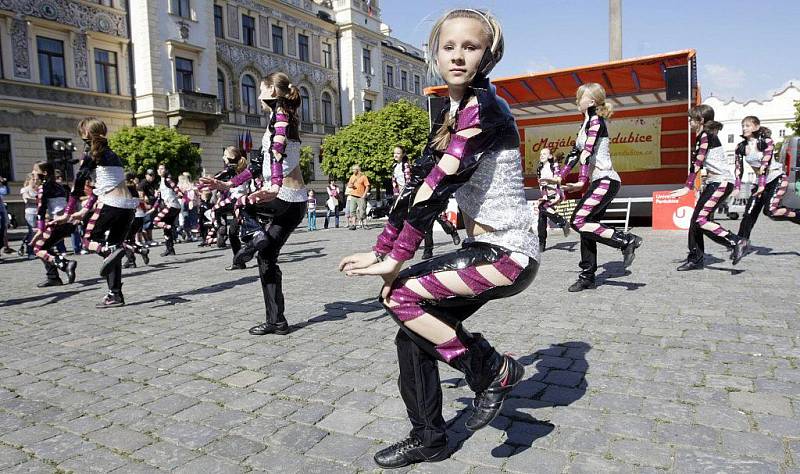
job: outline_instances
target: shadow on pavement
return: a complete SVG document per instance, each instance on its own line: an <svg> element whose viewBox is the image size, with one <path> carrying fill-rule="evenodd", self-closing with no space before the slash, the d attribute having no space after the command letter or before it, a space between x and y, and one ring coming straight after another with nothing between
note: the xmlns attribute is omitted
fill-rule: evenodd
<svg viewBox="0 0 800 474"><path fill-rule="evenodd" d="M280 252L278 263L290 263L303 261L308 259L325 257L327 254L322 252L323 247L316 247L312 248L304 248L289 252Z"/></svg>
<svg viewBox="0 0 800 474"><path fill-rule="evenodd" d="M632 272L623 266L622 262L609 262L602 265L603 270L600 274L596 276L597 286L602 286L602 285L623 287L629 291L635 291L642 287L646 286L646 283L622 282L612 280L624 276L628 276L632 274Z"/></svg>
<svg viewBox="0 0 800 474"><path fill-rule="evenodd" d="M382 307L376 300L376 298L367 298L354 302L340 301L324 304L325 313L313 317L304 322L298 323L290 326L292 331L314 324L333 321L340 321L346 319L349 313L368 313L383 309Z"/></svg>
<svg viewBox="0 0 800 474"><path fill-rule="evenodd" d="M546 251L554 250L570 252L571 253L577 251L576 247L577 247L580 241L572 241L568 242L560 242L556 244L546 248Z"/></svg>
<svg viewBox="0 0 800 474"><path fill-rule="evenodd" d="M511 457L530 448L537 439L547 436L555 429L555 425L546 420L539 420L523 411L544 407L567 406L583 397L589 387L585 377L589 367L586 356L592 346L582 341L571 341L552 345L548 348L520 358L519 362L526 366L535 365L536 373L517 385L506 400L502 412L503 417L496 418L489 426L506 432L506 441L492 450L492 457ZM453 448L456 452L473 433L466 430L465 423L470 412L473 400L469 398L459 398L465 406L450 423L449 429L467 435Z"/></svg>
<svg viewBox="0 0 800 474"><path fill-rule="evenodd" d="M32 296L21 298L10 299L5 301L0 301L0 307L7 307L39 301L44 301L44 303L36 307L48 306L49 305L60 302L73 296L82 293L93 290L94 289L86 288L88 289L55 292L51 292L46 294Z"/></svg>
<svg viewBox="0 0 800 474"><path fill-rule="evenodd" d="M747 254L754 253L760 256L782 256L791 255L800 257L800 252L794 251L777 252L773 252L773 249L768 247L764 247L750 246Z"/></svg>
<svg viewBox="0 0 800 474"><path fill-rule="evenodd" d="M183 292L178 292L157 296L151 299L129 303L125 306L136 306L159 302L163 302L163 304L157 305L155 307L185 303L190 302L186 297L197 295L205 295L213 293L217 293L242 285L248 284L259 280L259 276L248 276L231 281L214 284Z"/></svg>

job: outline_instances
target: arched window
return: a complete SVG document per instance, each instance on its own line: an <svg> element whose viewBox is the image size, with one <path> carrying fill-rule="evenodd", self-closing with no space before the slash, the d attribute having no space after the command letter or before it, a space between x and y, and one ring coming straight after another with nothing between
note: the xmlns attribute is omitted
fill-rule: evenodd
<svg viewBox="0 0 800 474"><path fill-rule="evenodd" d="M256 114L256 84L254 79L251 75L247 74L242 77L241 85L242 93L242 109L247 114Z"/></svg>
<svg viewBox="0 0 800 474"><path fill-rule="evenodd" d="M306 123L311 123L310 95L305 87L300 87L301 107L301 122Z"/></svg>
<svg viewBox="0 0 800 474"><path fill-rule="evenodd" d="M327 92L323 92L321 99L322 103L323 121L325 125L334 125L333 116L333 110L331 96Z"/></svg>
<svg viewBox="0 0 800 474"><path fill-rule="evenodd" d="M218 102L220 106L220 110L226 110L226 91L225 78L221 70L218 69L217 74L217 96Z"/></svg>

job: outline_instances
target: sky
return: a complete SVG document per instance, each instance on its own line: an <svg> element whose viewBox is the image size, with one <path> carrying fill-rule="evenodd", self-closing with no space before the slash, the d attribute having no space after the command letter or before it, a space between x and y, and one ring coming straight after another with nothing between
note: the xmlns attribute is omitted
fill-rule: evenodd
<svg viewBox="0 0 800 474"><path fill-rule="evenodd" d="M725 100L763 100L785 87L791 81L800 86L800 63L797 45L800 39L800 0L658 0L622 0L623 59L686 49L696 49L700 87L704 98L714 95ZM608 61L608 0L475 0L470 2L450 0L381 0L381 19L392 28L392 36L418 47L424 45L434 21L450 7L488 8L498 17L505 30L505 56L492 73L493 78Z"/></svg>

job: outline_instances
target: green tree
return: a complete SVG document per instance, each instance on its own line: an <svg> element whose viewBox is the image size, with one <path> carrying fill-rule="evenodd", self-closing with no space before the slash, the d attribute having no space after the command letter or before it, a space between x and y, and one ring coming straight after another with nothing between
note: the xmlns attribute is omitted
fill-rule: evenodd
<svg viewBox="0 0 800 474"><path fill-rule="evenodd" d="M300 150L300 165L304 182L309 183L313 178L313 158L314 160L313 149L309 146L303 146Z"/></svg>
<svg viewBox="0 0 800 474"><path fill-rule="evenodd" d="M794 105L795 105L795 117L793 121L786 124L789 128L793 130L795 134L800 134L800 101L796 101Z"/></svg>
<svg viewBox="0 0 800 474"><path fill-rule="evenodd" d="M183 172L189 172L192 176L196 176L200 173L201 149L192 144L189 137L178 133L175 129L159 126L124 128L109 136L109 144L111 149L125 161L127 169L141 176L148 169L156 169L158 165L163 163L174 177Z"/></svg>
<svg viewBox="0 0 800 474"><path fill-rule="evenodd" d="M389 104L377 111L366 112L356 117L353 123L343 128L334 135L328 135L323 142L323 155L322 170L328 175L340 180L349 177L351 166L358 164L374 186L387 180L391 175L393 161L392 156L393 148L397 145L404 146L409 157L413 158L420 155L427 141L429 126L428 114L425 110L406 100L401 100Z"/></svg>

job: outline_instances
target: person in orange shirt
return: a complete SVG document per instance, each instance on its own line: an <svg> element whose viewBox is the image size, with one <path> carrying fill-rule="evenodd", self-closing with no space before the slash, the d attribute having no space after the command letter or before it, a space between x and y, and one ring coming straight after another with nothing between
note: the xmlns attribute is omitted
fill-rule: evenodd
<svg viewBox="0 0 800 474"><path fill-rule="evenodd" d="M368 178L362 173L359 165L355 165L351 168L352 174L347 184L348 198L349 220L349 229L354 231L357 227L357 223L360 221L362 229L367 228L365 227L366 207L366 197L369 193L370 185Z"/></svg>

